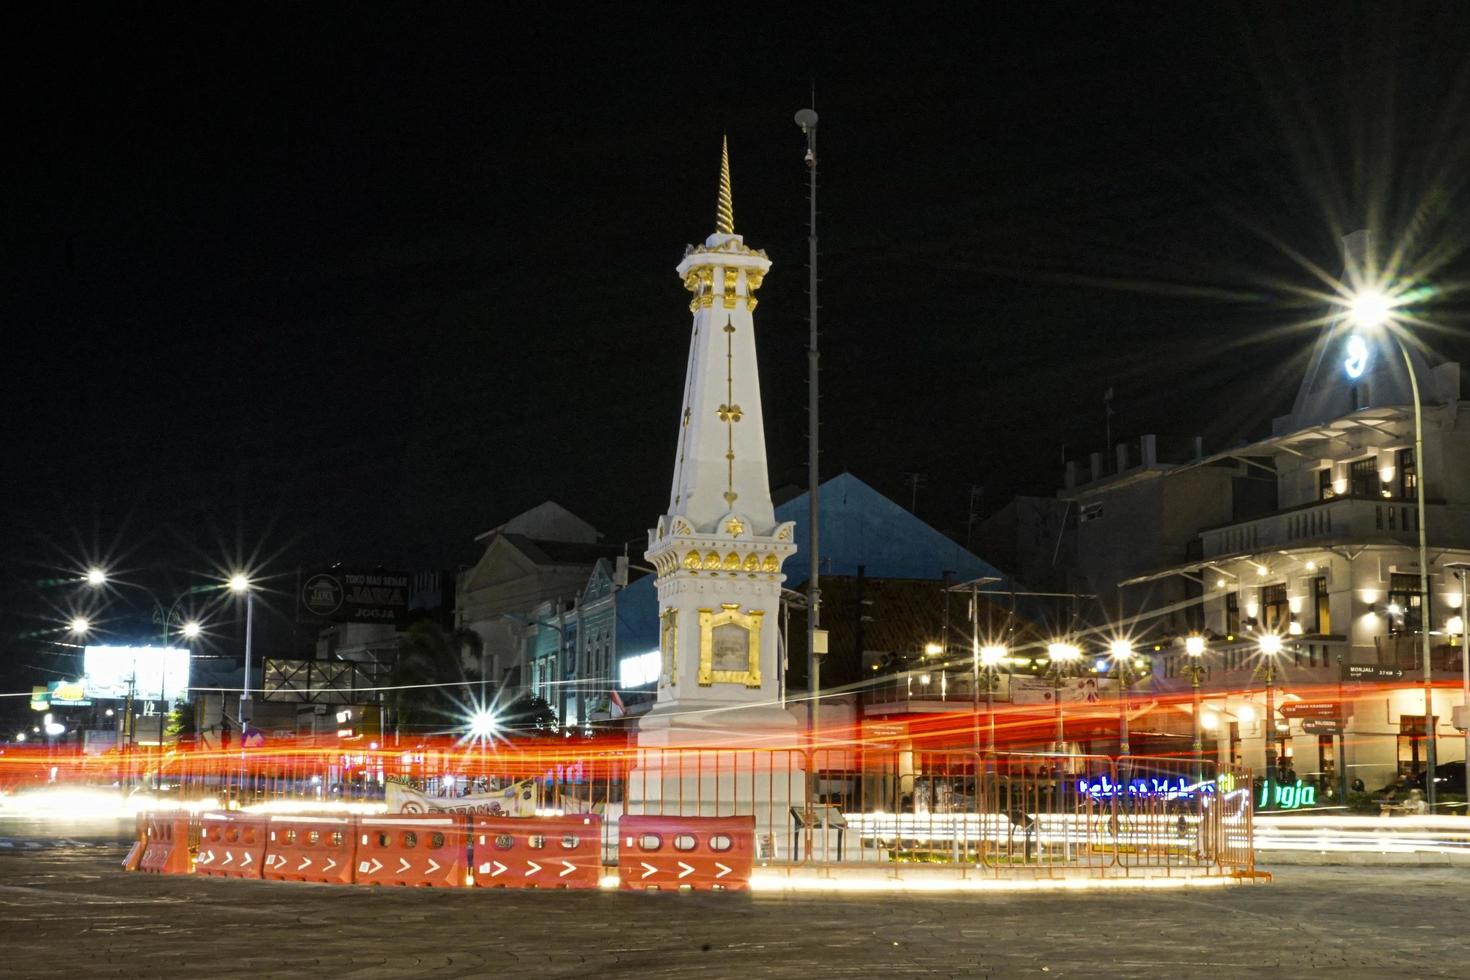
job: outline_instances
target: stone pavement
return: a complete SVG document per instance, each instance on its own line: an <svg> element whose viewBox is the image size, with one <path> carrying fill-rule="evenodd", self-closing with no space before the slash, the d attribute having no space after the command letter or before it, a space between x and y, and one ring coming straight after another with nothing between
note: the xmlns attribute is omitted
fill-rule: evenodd
<svg viewBox="0 0 1470 980"><path fill-rule="evenodd" d="M1470 872L1451 868L1282 868L1274 884L1182 891L968 895L755 896L377 889L129 874L117 869L123 847L96 843L0 849L0 977L597 977L881 977L904 976L975 977L1300 977L1320 969L1351 977L1470 976Z"/></svg>

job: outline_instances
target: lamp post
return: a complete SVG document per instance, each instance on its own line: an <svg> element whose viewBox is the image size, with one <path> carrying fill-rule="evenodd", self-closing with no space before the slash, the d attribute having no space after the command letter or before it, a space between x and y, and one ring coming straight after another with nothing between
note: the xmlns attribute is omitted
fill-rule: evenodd
<svg viewBox="0 0 1470 980"><path fill-rule="evenodd" d="M1203 737L1201 695L1201 682L1205 669L1203 660L1207 647L1206 639L1200 634L1191 634L1185 640L1185 650L1187 658L1186 667L1191 679L1193 726L1192 755L1195 764L1196 782L1203 782Z"/></svg>
<svg viewBox="0 0 1470 980"><path fill-rule="evenodd" d="M1064 754L1066 745L1062 701L1062 681L1081 658L1081 649L1071 642L1056 641L1049 644L1047 650L1051 672L1053 676L1056 706L1056 741L1058 754Z"/></svg>
<svg viewBox="0 0 1470 980"><path fill-rule="evenodd" d="M1131 677L1130 673L1134 650L1133 642L1127 639L1116 639L1109 644L1109 653L1118 671L1119 691L1119 732L1120 756L1127 756L1131 752L1128 715L1128 694Z"/></svg>
<svg viewBox="0 0 1470 980"><path fill-rule="evenodd" d="M1421 602L1420 627L1423 681L1425 707L1426 767L1425 791L1428 808L1433 812L1436 804L1437 735L1433 712L1432 661L1428 616L1430 604L1425 496L1426 467L1423 450L1422 400L1412 359L1398 335L1389 329L1396 301L1378 288L1358 290L1351 298L1348 310L1350 320L1364 329L1386 333L1393 341L1402 358L1409 378L1414 412L1414 458L1416 470L1416 512L1418 529L1418 558ZM1361 375L1365 367L1359 359L1354 377ZM1352 375L1352 355L1347 368ZM1356 338L1349 338L1350 349ZM1366 349L1359 340L1358 348Z"/></svg>
<svg viewBox="0 0 1470 980"><path fill-rule="evenodd" d="M997 644L990 644L980 647L978 653L979 663L985 668L986 707L988 723L987 749L992 755L996 749L996 727L994 711L994 692L998 675L998 668L1008 654L1007 647Z"/></svg>
<svg viewBox="0 0 1470 980"><path fill-rule="evenodd" d="M1266 734L1265 756L1266 764L1266 790L1265 799L1268 805L1272 799L1277 775L1277 739L1274 697L1274 686L1276 658L1280 653L1283 645L1280 636L1267 633L1259 638L1258 645L1264 671L1266 701L1264 727Z"/></svg>
<svg viewBox="0 0 1470 980"><path fill-rule="evenodd" d="M811 826L814 818L813 807L817 791L816 757L819 729L820 656L817 651L820 628L819 544L819 387L818 306L817 167L816 146L818 115L812 108L804 108L795 114L794 121L806 138L805 164L809 175L809 223L808 246L809 274L808 419L808 525L809 564L807 588L807 657L808 679L807 722L808 758L805 800L805 852L810 859L813 845Z"/></svg>
<svg viewBox="0 0 1470 980"><path fill-rule="evenodd" d="M249 703L251 680L253 633L253 600L254 592L253 583L245 573L234 573L227 584L231 592L245 597L246 607L246 627L244 657L244 670L239 708L239 721L241 732L241 748L244 749L244 739Z"/></svg>

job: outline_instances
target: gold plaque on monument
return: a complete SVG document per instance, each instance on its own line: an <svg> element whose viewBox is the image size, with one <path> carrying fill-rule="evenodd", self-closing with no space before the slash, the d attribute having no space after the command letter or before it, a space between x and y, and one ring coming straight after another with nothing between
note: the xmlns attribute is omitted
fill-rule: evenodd
<svg viewBox="0 0 1470 980"><path fill-rule="evenodd" d="M700 660L698 682L702 687L718 683L732 683L757 688L761 686L760 659L760 631L764 612L756 610L740 613L738 604L724 603L718 613L711 609L699 609L700 643Z"/></svg>

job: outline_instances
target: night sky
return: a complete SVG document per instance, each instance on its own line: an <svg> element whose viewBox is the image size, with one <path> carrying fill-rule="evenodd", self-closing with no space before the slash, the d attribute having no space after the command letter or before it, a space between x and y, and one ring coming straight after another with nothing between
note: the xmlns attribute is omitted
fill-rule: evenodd
<svg viewBox="0 0 1470 980"><path fill-rule="evenodd" d="M1103 448L1103 391L1116 388L1114 436L1203 437L1215 449L1261 433L1289 402L1310 340L1312 262L1335 274L1338 236L1369 221L1425 263L1445 293L1464 280L1468 7L1437 4L1262 6L982 5L946 9L694 7L539 16L536 6L486 5L479 17L358 3L354 6L100 9L10 13L5 172L3 552L13 620L27 582L98 557L149 575L250 561L275 573L336 559L403 567L449 567L475 557L472 536L549 497L591 521L614 543L641 537L666 504L688 334L687 297L673 271L685 246L713 231L720 134L729 135L737 230L775 261L756 312L773 483L805 479L805 146L791 115L815 96L820 124L825 475L846 469L907 504L907 473L923 473L917 513L962 538L973 484L982 515L1017 493L1055 493L1063 462ZM1436 350L1465 357L1453 295L1438 300Z"/></svg>

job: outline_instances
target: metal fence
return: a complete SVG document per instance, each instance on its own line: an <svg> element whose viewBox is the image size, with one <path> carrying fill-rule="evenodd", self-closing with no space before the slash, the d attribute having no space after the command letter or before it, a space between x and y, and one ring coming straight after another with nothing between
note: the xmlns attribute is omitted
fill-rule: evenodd
<svg viewBox="0 0 1470 980"><path fill-rule="evenodd" d="M307 749L180 755L152 774L153 789L184 800L216 799L222 806L361 804L419 811L498 812L522 817L541 812L598 812L604 817L606 855L616 854L617 820L623 813L694 816L754 815L757 823L757 859L769 865L939 865L1007 875L1087 874L1101 876L1184 873L1247 874L1254 872L1251 775L1245 768L1183 759L852 747L807 751L754 749L468 750L422 748L361 753Z"/></svg>

